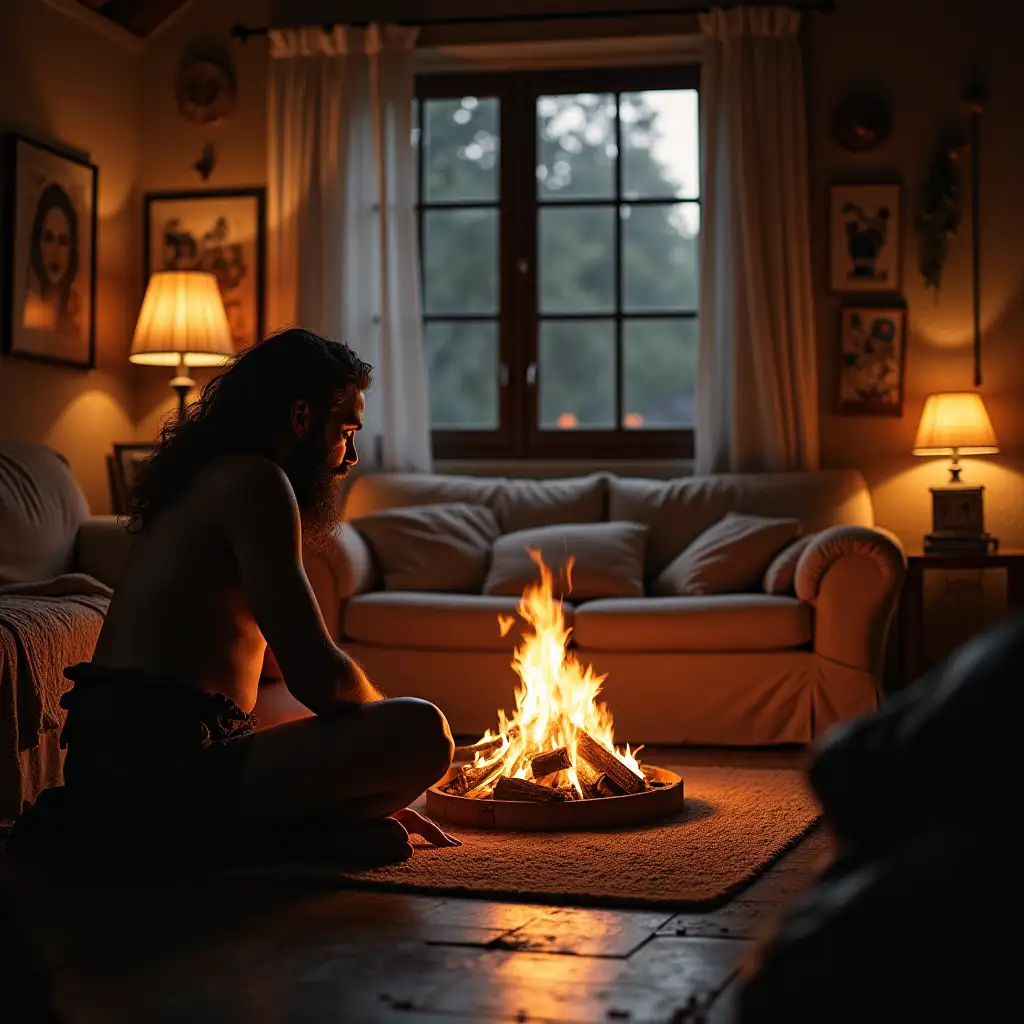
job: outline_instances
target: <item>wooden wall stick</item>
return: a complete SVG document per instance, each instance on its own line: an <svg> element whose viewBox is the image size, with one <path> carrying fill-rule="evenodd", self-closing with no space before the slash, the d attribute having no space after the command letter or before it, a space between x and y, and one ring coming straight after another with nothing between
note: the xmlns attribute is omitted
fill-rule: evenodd
<svg viewBox="0 0 1024 1024"><path fill-rule="evenodd" d="M981 280L980 268L980 130L981 108L979 103L972 110L971 116L972 198L972 275L974 370L974 386L978 388L982 384L981 350L980 284Z"/></svg>

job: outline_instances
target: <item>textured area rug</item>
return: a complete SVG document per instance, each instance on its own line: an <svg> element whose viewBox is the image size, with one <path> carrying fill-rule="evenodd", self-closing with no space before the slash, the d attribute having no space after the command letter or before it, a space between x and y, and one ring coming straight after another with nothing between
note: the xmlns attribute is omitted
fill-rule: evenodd
<svg viewBox="0 0 1024 1024"><path fill-rule="evenodd" d="M820 813L800 771L668 766L683 776L687 807L679 816L649 825L605 832L543 833L509 833L444 826L463 842L462 847L438 849L418 845L412 858L403 864L354 872L317 864L247 869L246 874L331 879L346 887L531 902L612 907L652 907L683 910L711 907L730 899L807 832Z"/></svg>

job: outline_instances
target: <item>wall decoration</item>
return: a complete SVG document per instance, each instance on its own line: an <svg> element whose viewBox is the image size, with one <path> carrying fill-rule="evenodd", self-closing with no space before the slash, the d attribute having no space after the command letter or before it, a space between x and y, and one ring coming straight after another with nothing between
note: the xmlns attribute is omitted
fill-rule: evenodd
<svg viewBox="0 0 1024 1024"><path fill-rule="evenodd" d="M265 190L261 188L147 194L145 198L145 228L146 276L157 270L206 270L217 277L237 349L241 349L263 338Z"/></svg>
<svg viewBox="0 0 1024 1024"><path fill-rule="evenodd" d="M98 170L93 164L12 132L7 138L5 158L4 267L4 354L88 369L95 363L96 218Z"/></svg>
<svg viewBox="0 0 1024 1024"><path fill-rule="evenodd" d="M963 214L961 191L957 166L960 153L964 146L962 140L946 139L941 142L931 162L922 197L922 208L915 221L918 243L918 263L925 288L940 290L943 270L948 254L949 240L955 235Z"/></svg>
<svg viewBox="0 0 1024 1024"><path fill-rule="evenodd" d="M841 413L898 416L902 416L906 310L901 307L872 307L850 306L840 310L840 360L838 406Z"/></svg>
<svg viewBox="0 0 1024 1024"><path fill-rule="evenodd" d="M831 127L834 140L849 152L867 152L876 148L888 138L891 127L891 117L888 103L879 97L856 94L844 98L833 110Z"/></svg>
<svg viewBox="0 0 1024 1024"><path fill-rule="evenodd" d="M111 497L112 513L118 515L126 514L128 510L128 496L133 486L140 464L155 452L155 443L131 443L127 444L115 443L113 454L107 456L107 460Z"/></svg>
<svg viewBox="0 0 1024 1024"><path fill-rule="evenodd" d="M900 280L901 231L900 188L899 184L839 184L831 186L829 204L830 290L835 293L898 291Z"/></svg>
<svg viewBox="0 0 1024 1024"><path fill-rule="evenodd" d="M229 54L219 46L198 49L184 57L178 71L175 87L175 95L179 112L186 121L206 126L216 124L229 116L233 110L237 99L237 90L235 77Z"/></svg>

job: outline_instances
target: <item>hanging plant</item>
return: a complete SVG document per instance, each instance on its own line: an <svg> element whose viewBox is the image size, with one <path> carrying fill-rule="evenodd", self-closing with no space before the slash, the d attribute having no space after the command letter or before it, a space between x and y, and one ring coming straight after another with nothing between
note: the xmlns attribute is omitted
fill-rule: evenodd
<svg viewBox="0 0 1024 1024"><path fill-rule="evenodd" d="M943 269L948 255L950 239L955 235L963 214L957 163L961 147L958 143L951 141L942 146L932 160L924 187L923 208L915 222L918 240L919 268L926 288L940 289Z"/></svg>

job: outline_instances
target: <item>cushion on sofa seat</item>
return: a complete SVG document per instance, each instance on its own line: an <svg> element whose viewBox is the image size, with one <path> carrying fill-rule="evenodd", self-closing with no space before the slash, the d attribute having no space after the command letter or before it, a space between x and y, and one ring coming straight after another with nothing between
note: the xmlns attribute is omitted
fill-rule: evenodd
<svg viewBox="0 0 1024 1024"><path fill-rule="evenodd" d="M639 524L619 522L581 524L560 524L506 534L495 542L489 571L482 590L486 594L517 596L528 586L539 582L540 572L527 549L537 550L552 573L555 596L571 595L574 600L619 596L641 596L643 592L644 556L648 527ZM565 570L570 555L574 559L569 579Z"/></svg>
<svg viewBox="0 0 1024 1024"><path fill-rule="evenodd" d="M862 474L854 469L807 472L746 474L734 473L663 480L608 476L608 519L645 523L651 526L647 555L647 577L650 582L699 535L730 511L774 517L800 519L808 533L843 524L872 526L874 521L871 497Z"/></svg>
<svg viewBox="0 0 1024 1024"><path fill-rule="evenodd" d="M705 531L664 569L655 582L652 592L662 595L703 595L748 592L761 588L764 574L777 554L802 533L801 521L794 519L778 519L729 513L723 519Z"/></svg>
<svg viewBox="0 0 1024 1024"><path fill-rule="evenodd" d="M581 604L575 610L573 640L583 650L675 652L778 650L798 647L809 642L812 636L811 606L794 598L769 596L761 594L731 594L696 597L651 597L594 600Z"/></svg>
<svg viewBox="0 0 1024 1024"><path fill-rule="evenodd" d="M423 591L480 593L489 565L492 544L499 534L497 519L491 510L481 505L450 503L416 507L387 509L353 520L348 524L366 540L383 575L384 589L392 591Z"/></svg>
<svg viewBox="0 0 1024 1024"><path fill-rule="evenodd" d="M780 551L765 572L763 580L763 589L766 594L777 595L795 594L795 578L796 568L803 553L818 534L808 534L799 538Z"/></svg>
<svg viewBox="0 0 1024 1024"><path fill-rule="evenodd" d="M345 637L357 642L384 647L471 651L510 651L522 641L522 630L528 626L517 614L518 599L509 597L411 592L373 592L356 596L347 602L343 614L343 629ZM502 638L498 616L515 619L511 628ZM572 627L574 610L570 603L563 606L566 625Z"/></svg>

